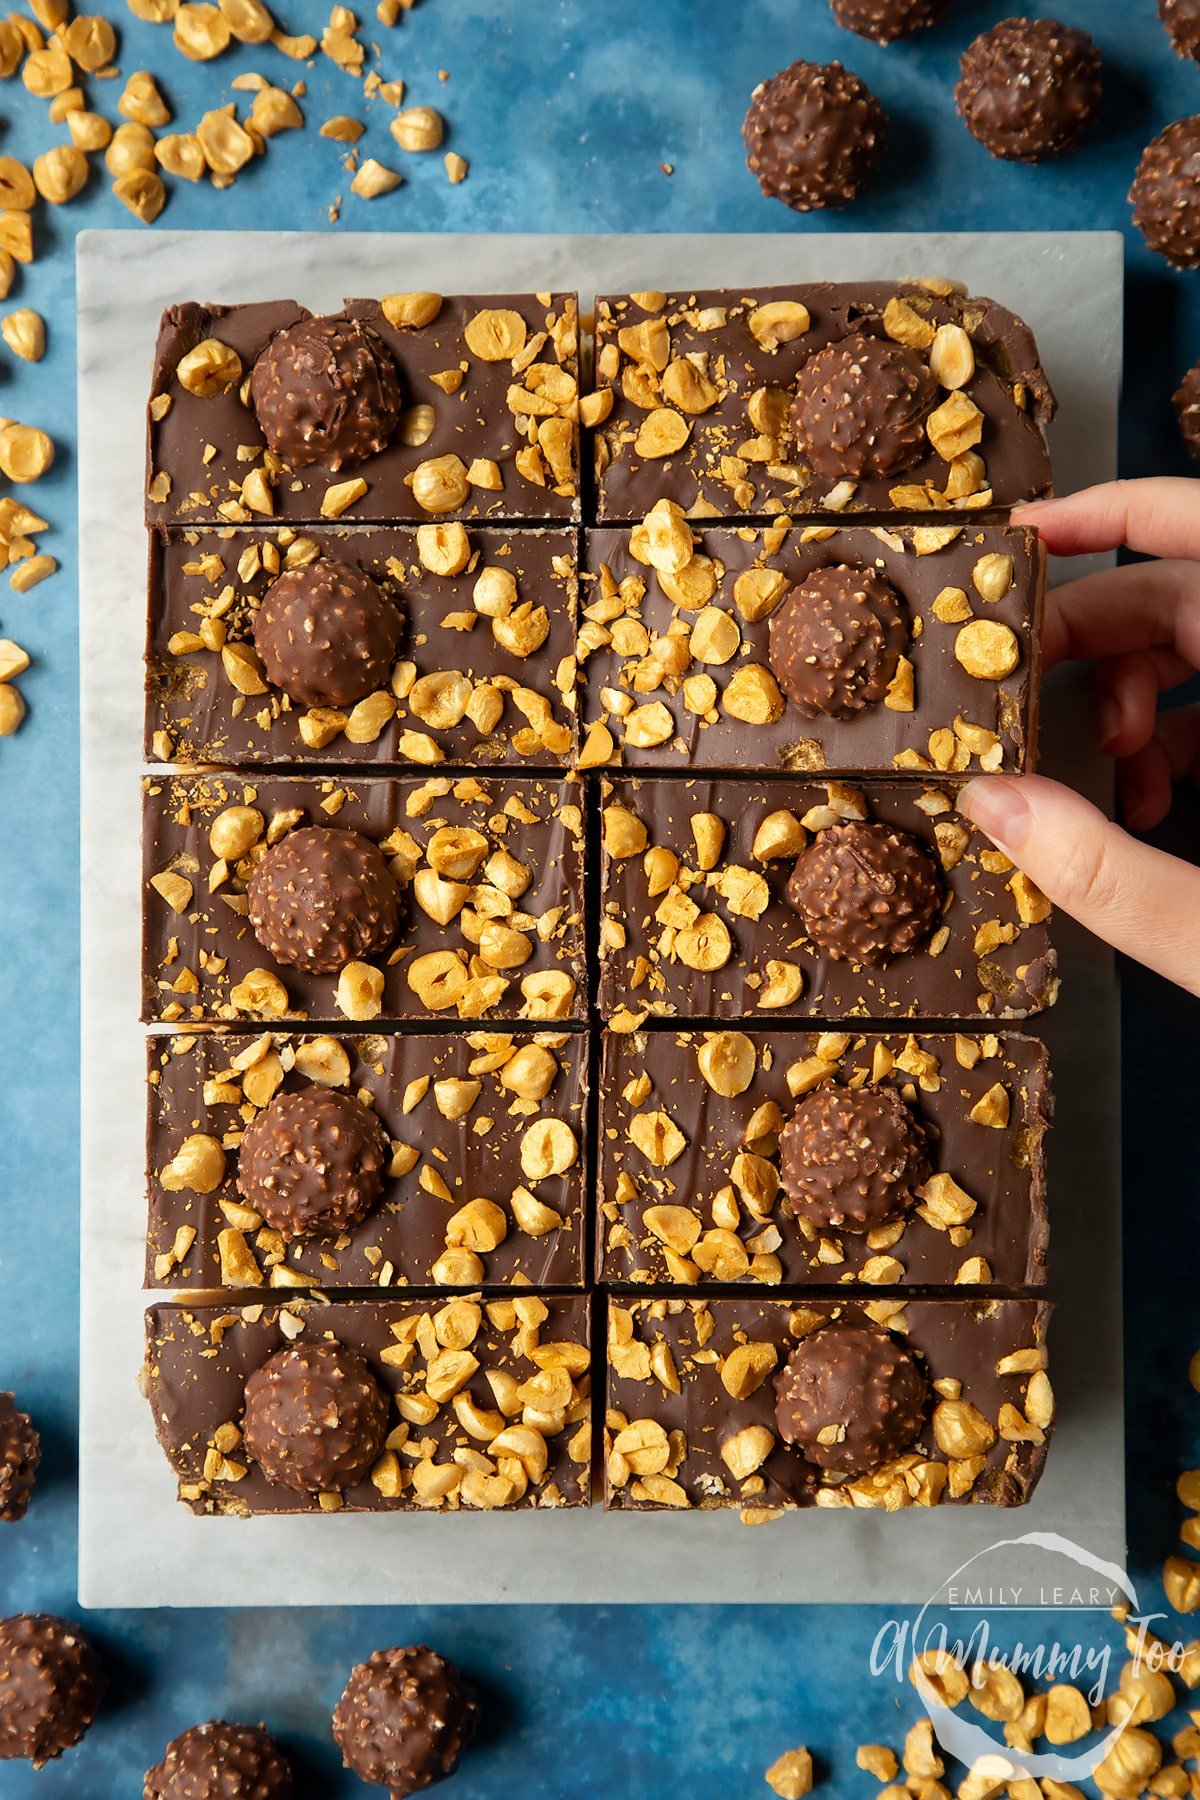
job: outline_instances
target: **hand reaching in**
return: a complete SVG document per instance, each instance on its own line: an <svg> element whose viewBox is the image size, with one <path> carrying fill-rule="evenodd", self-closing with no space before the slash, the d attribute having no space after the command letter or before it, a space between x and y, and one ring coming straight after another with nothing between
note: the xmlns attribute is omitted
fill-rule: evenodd
<svg viewBox="0 0 1200 1800"><path fill-rule="evenodd" d="M1070 659L1095 661L1102 748L1117 759L1118 787L1125 816L1134 831L1158 824L1170 808L1173 782L1190 777L1200 783L1200 704L1158 713L1158 696L1200 671L1200 480L1155 479L1111 484L1014 510L1013 523L1035 526L1052 555L1069 556L1126 547L1162 560L1097 572L1054 590L1049 597L1043 642L1045 668ZM1046 777L990 776L971 781L963 791L962 809L1054 902L1105 941L1200 996L1200 870L1132 838L1081 796Z"/></svg>

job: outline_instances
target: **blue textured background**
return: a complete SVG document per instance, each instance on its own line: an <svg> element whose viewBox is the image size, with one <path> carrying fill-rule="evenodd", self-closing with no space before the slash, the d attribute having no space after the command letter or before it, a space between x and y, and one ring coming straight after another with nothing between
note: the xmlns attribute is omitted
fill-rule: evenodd
<svg viewBox="0 0 1200 1800"><path fill-rule="evenodd" d="M206 67L183 62L165 30L119 18L121 70L154 69L185 130L243 68L307 84L307 131L280 136L226 193L175 183L163 221L175 227L321 227L340 193L343 225L356 229L827 230L836 218L800 219L762 198L742 164L738 129L751 87L793 57L842 58L876 88L892 120L893 147L883 179L843 219L852 229L1126 227L1125 195L1140 147L1171 118L1200 110L1200 68L1173 59L1150 0L1058 0L1057 15L1092 30L1107 57L1103 121L1077 156L1036 170L994 164L960 127L949 99L957 58L969 37L1009 9L965 0L935 34L882 51L835 29L821 0L609 0L603 7L572 0L423 0L396 31L365 30L384 45L383 75L407 80L409 101L443 105L471 176L451 190L438 156L401 158L386 134L387 108L363 108L360 86L323 59L304 69L269 51L237 49ZM859 1741L899 1741L916 1711L913 1693L867 1680L866 1653L882 1615L867 1609L458 1609L428 1611L103 1614L86 1619L116 1673L112 1703L81 1749L38 1777L19 1765L0 1766L0 1794L131 1798L170 1734L210 1715L263 1718L286 1739L313 1797L366 1792L338 1769L326 1722L350 1664L380 1644L427 1638L470 1670L489 1700L484 1738L451 1791L483 1800L601 1795L732 1800L764 1793L762 1770L787 1746L809 1743L829 1793L866 1794L876 1784L853 1767ZM22 686L32 713L20 735L0 747L0 1386L14 1386L43 1428L47 1457L34 1509L21 1527L0 1527L0 1612L37 1608L76 1613L74 1452L77 1339L77 784L72 235L77 226L130 223L100 171L80 200L36 219L38 263L22 272L9 304L32 304L48 319L50 352L40 367L0 362L0 411L50 429L60 449L56 468L31 497L55 524L46 541L62 572L24 598L0 588L0 634L16 637L36 659ZM1195 1274L1200 1247L1200 1187L1193 1126L1198 1006L1138 970L1124 970L1130 1525L1133 1571L1148 1605L1179 1524L1174 1474L1200 1457L1200 1401L1186 1383L1187 1358L1200 1339ZM1200 348L1200 275L1175 276L1131 235L1124 473L1183 469L1168 396ZM335 110L370 118L361 151L404 166L406 187L370 204L351 198L337 147L315 130ZM27 159L66 134L46 126L44 107L13 81L0 94L3 148ZM1156 840L1176 849L1200 844L1200 813L1190 796ZM288 29L321 31L325 8L295 0L282 9ZM93 103L112 116L120 84L92 84ZM396 269L396 286L421 284L420 270ZM1087 1205L1087 1195L1057 1195L1056 1206Z"/></svg>

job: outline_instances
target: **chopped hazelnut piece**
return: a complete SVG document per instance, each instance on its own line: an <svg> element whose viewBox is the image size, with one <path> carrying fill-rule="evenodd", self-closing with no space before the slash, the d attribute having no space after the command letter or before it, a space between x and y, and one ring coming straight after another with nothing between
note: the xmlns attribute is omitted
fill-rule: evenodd
<svg viewBox="0 0 1200 1800"><path fill-rule="evenodd" d="M0 327L5 342L14 354L27 361L36 362L41 360L45 352L45 326L41 315L31 309L23 308L4 317Z"/></svg>
<svg viewBox="0 0 1200 1800"><path fill-rule="evenodd" d="M350 184L352 192L359 197L369 199L391 192L402 184L404 179L398 172L372 158L366 158L356 172Z"/></svg>
<svg viewBox="0 0 1200 1800"><path fill-rule="evenodd" d="M25 706L22 696L16 687L9 684L0 685L0 737L10 737L17 731L25 716Z"/></svg>
<svg viewBox="0 0 1200 1800"><path fill-rule="evenodd" d="M427 152L438 148L443 140L445 127L442 117L436 110L427 106L415 106L399 112L391 123L390 130L397 144L403 149L410 152Z"/></svg>
<svg viewBox="0 0 1200 1800"><path fill-rule="evenodd" d="M766 1772L764 1778L767 1784L781 1800L802 1800L811 1792L813 1784L813 1768L811 1755L806 1748L797 1748L786 1752L776 1760Z"/></svg>

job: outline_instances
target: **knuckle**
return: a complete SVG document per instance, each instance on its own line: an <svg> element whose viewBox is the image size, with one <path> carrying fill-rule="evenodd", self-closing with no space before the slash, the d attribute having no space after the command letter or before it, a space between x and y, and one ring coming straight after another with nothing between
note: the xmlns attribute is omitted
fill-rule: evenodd
<svg viewBox="0 0 1200 1800"><path fill-rule="evenodd" d="M1120 868L1109 837L1104 831L1095 834L1081 833L1062 847L1062 857L1057 883L1059 901L1068 911L1102 914L1112 910L1118 903L1122 887Z"/></svg>

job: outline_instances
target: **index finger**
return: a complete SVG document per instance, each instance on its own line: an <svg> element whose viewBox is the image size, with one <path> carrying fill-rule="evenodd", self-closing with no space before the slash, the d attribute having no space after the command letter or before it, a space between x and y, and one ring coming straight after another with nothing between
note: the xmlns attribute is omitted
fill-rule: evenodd
<svg viewBox="0 0 1200 1800"><path fill-rule="evenodd" d="M1200 565L1184 561L1161 560L1096 571L1049 591L1042 635L1044 665L1047 669L1064 660L1087 660L1120 656L1151 649L1174 650L1195 668L1200 668Z"/></svg>
<svg viewBox="0 0 1200 1800"><path fill-rule="evenodd" d="M1067 556L1113 550L1122 546L1147 555L1200 559L1200 479L1162 477L1107 483L1058 499L1030 503L1012 510L1012 523L1036 528L1051 554Z"/></svg>

